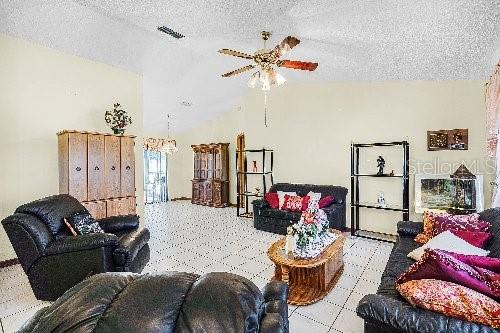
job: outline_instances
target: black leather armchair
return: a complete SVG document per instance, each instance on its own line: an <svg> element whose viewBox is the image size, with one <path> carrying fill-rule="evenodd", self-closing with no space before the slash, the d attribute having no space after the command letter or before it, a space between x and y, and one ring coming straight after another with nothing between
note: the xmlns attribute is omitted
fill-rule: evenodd
<svg viewBox="0 0 500 333"><path fill-rule="evenodd" d="M334 197L334 201L330 206L323 208L327 216L331 228L343 231L346 230L346 196L348 191L346 187L327 185L295 184L282 183L275 183L269 190L269 192L275 192L279 191L290 192L296 192L299 196L304 196L311 191L322 194L323 197L330 195ZM288 226L300 220L301 213L293 212L270 208L266 200L253 200L254 226L257 229L280 234L286 234Z"/></svg>
<svg viewBox="0 0 500 333"><path fill-rule="evenodd" d="M288 284L281 282L269 282L262 292L248 279L231 273L210 273L200 276L196 274L175 272L164 272L155 274L107 273L90 277L62 295L55 303L38 311L19 331L27 333L64 332L158 332L186 333L191 332L229 333L289 333L287 300L288 294Z"/></svg>
<svg viewBox="0 0 500 333"><path fill-rule="evenodd" d="M149 260L149 230L139 227L139 217L134 215L106 218L98 221L105 233L71 236L62 219L78 212L89 212L74 197L62 194L48 197L25 204L17 208L14 214L7 217L1 222L14 248L23 269L27 275L33 291L38 300L54 300L60 296L67 290L91 275L98 273L113 271L125 271L140 272Z"/></svg>

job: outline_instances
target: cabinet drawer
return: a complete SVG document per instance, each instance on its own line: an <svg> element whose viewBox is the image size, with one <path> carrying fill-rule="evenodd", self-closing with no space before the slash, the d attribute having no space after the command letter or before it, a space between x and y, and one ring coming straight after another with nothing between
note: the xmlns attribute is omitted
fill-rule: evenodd
<svg viewBox="0 0 500 333"><path fill-rule="evenodd" d="M106 200L107 212L107 216L116 216L127 215L136 213L136 197L127 197L125 198Z"/></svg>
<svg viewBox="0 0 500 333"><path fill-rule="evenodd" d="M104 201L93 201L91 202L82 202L82 204L89 212L95 219L101 219L106 217L106 202Z"/></svg>

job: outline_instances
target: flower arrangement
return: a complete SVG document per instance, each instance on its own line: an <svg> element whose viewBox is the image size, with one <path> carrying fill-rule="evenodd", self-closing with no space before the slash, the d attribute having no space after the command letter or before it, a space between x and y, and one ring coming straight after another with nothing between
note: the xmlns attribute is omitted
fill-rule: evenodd
<svg viewBox="0 0 500 333"><path fill-rule="evenodd" d="M299 221L289 227L287 231L289 235L293 236L295 245L293 251L295 256L303 258L311 258L320 254L323 250L326 247L336 239L336 235L329 231L329 223L325 212L319 208L318 202L319 198L316 200L311 200L307 210L303 212Z"/></svg>
<svg viewBox="0 0 500 333"><path fill-rule="evenodd" d="M115 134L124 134L126 126L132 124L132 120L125 110L121 109L121 105L115 102L113 110L109 110L105 112L105 120L108 125L112 129Z"/></svg>

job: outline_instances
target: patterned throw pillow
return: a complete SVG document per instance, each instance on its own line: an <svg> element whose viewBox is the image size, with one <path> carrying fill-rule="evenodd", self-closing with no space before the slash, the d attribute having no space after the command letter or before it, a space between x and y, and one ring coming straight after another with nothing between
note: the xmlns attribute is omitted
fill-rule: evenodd
<svg viewBox="0 0 500 333"><path fill-rule="evenodd" d="M278 191L276 192L278 196L279 202L278 208L281 209L282 209L284 202L285 198L285 195L295 196L298 194L295 192L288 192Z"/></svg>
<svg viewBox="0 0 500 333"><path fill-rule="evenodd" d="M428 279L434 279L453 282L477 291L496 300L500 300L500 287L499 282L500 274L481 268L469 265L457 259L446 252L438 250L426 249L424 254L419 261L409 267L410 268L397 279L396 284L401 284L411 280Z"/></svg>
<svg viewBox="0 0 500 333"><path fill-rule="evenodd" d="M293 212L301 212L306 210L308 206L309 200L310 198L307 196L303 197L297 196L285 195L284 203L281 210L285 210Z"/></svg>
<svg viewBox="0 0 500 333"><path fill-rule="evenodd" d="M432 233L434 236L438 234L447 230L460 230L474 232L488 232L491 226L492 225L488 222L480 220L478 214L470 214L468 215L448 215L436 216Z"/></svg>
<svg viewBox="0 0 500 333"><path fill-rule="evenodd" d="M80 235L88 234L93 233L105 233L101 228L97 222L90 214L86 213L76 213L66 218L65 217L65 221L72 227L74 231Z"/></svg>
<svg viewBox="0 0 500 333"><path fill-rule="evenodd" d="M408 302L414 306L443 314L447 316L452 317L485 325L495 328L500 328L500 304L494 300L486 296L468 288L451 282L432 279L421 279L419 280L413 280L400 284L396 285L396 289Z"/></svg>
<svg viewBox="0 0 500 333"><path fill-rule="evenodd" d="M433 237L432 234L434 228L435 218L440 215L447 214L445 213L437 213L429 211L425 211L423 214L423 232L419 234L415 237L414 241L420 244L424 244L426 243Z"/></svg>

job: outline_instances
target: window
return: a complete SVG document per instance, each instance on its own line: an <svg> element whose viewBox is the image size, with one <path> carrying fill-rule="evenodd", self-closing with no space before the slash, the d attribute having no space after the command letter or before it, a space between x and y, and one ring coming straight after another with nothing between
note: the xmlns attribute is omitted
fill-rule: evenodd
<svg viewBox="0 0 500 333"><path fill-rule="evenodd" d="M166 154L162 152L150 150L144 150L144 192L145 204L154 203L165 202L168 200L167 181L167 161Z"/></svg>

